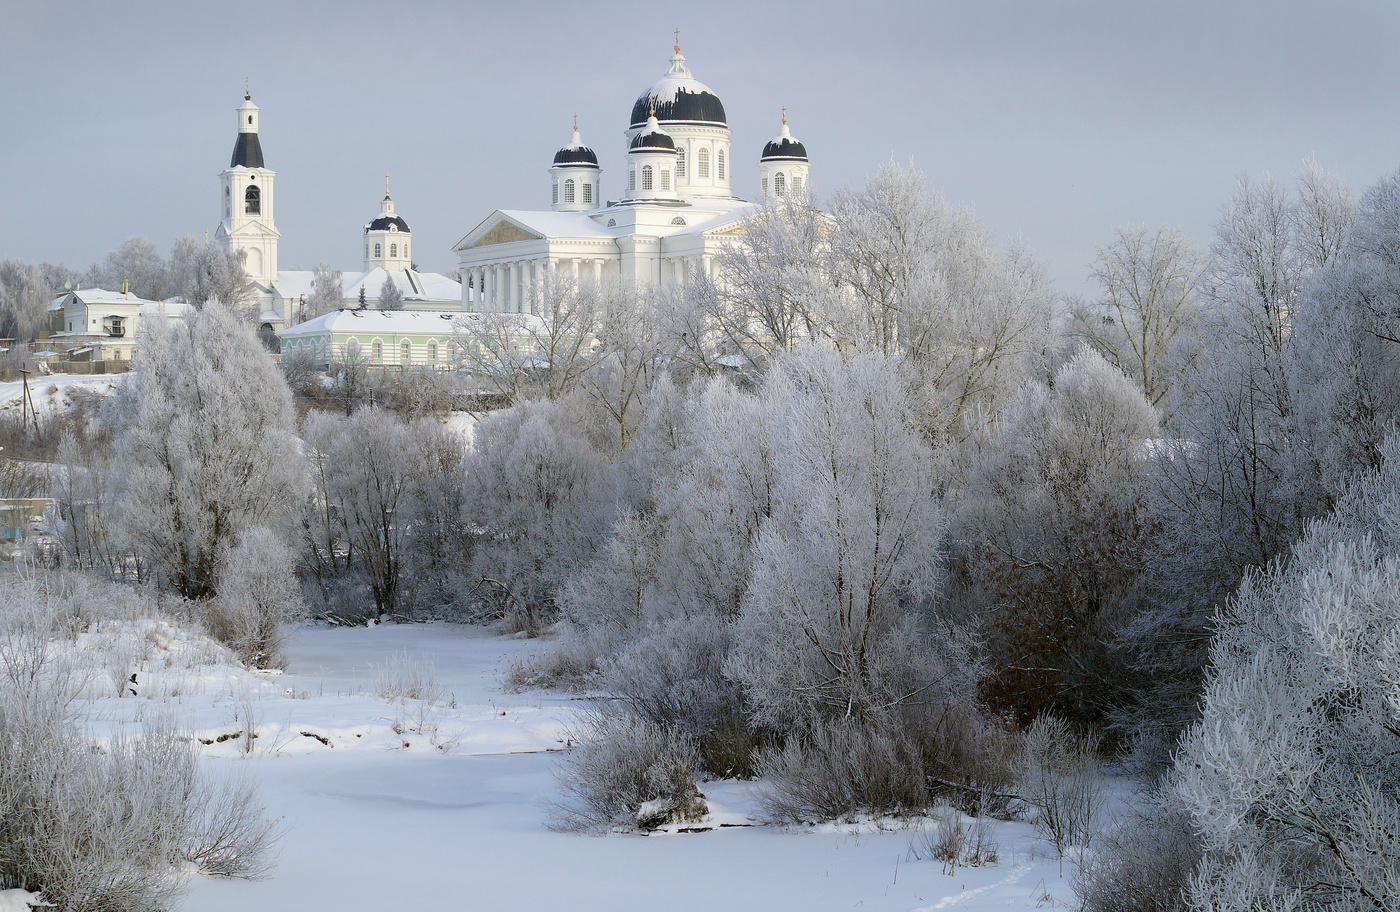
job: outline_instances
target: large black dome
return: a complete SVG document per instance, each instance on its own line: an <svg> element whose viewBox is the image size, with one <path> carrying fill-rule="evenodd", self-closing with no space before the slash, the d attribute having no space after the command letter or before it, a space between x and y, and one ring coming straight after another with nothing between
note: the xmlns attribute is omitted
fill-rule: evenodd
<svg viewBox="0 0 1400 912"><path fill-rule="evenodd" d="M709 87L694 78L684 64L684 57L677 52L672 58L670 71L637 98L631 113L630 127L635 128L645 125L653 109L659 122L666 123L706 124L728 126L725 111L720 100Z"/></svg>

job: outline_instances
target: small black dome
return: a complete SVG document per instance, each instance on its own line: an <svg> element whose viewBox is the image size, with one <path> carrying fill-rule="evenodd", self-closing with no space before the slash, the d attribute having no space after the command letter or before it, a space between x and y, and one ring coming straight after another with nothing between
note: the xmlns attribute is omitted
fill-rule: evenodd
<svg viewBox="0 0 1400 912"><path fill-rule="evenodd" d="M630 145L630 149L636 151L669 151L674 152L676 148L673 138L668 134L654 127L636 135Z"/></svg>
<svg viewBox="0 0 1400 912"><path fill-rule="evenodd" d="M251 133L239 132L229 167L264 168L264 163L263 155L257 133Z"/></svg>
<svg viewBox="0 0 1400 912"><path fill-rule="evenodd" d="M404 219L396 215L381 215L366 226L366 231L388 231L391 225L396 225L399 232L409 232L410 228Z"/></svg>
<svg viewBox="0 0 1400 912"><path fill-rule="evenodd" d="M767 143L764 148L761 157L762 161L778 160L783 161L808 161L808 156L804 146L801 142L789 137L780 137Z"/></svg>
<svg viewBox="0 0 1400 912"><path fill-rule="evenodd" d="M554 165L591 166L597 166L598 162L596 155L592 149L586 146L571 144L560 149L555 155L553 161Z"/></svg>

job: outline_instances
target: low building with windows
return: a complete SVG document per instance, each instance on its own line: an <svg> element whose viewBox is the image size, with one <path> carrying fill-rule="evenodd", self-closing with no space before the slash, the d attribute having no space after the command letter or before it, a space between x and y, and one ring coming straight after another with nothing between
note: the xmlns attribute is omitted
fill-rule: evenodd
<svg viewBox="0 0 1400 912"><path fill-rule="evenodd" d="M49 318L48 348L63 352L67 361L130 361L135 351L138 328L142 322L151 320L183 319L187 308L182 301L153 301L134 296L127 291L113 292L98 288L71 290L50 303L48 310Z"/></svg>
<svg viewBox="0 0 1400 912"><path fill-rule="evenodd" d="M699 275L715 278L717 252L734 240L758 205L737 197L732 190L731 134L720 98L690 73L677 43L668 71L634 101L626 134L625 190L616 201L605 199L597 153L582 142L576 119L571 141L556 152L549 168L550 210L495 210L453 247L459 257L464 311L532 313L541 307L536 289L551 276L575 281L611 278L659 287L680 285ZM791 136L784 110L781 134L764 147L759 166L764 196L777 197L807 192L809 164L805 147Z"/></svg>
<svg viewBox="0 0 1400 912"><path fill-rule="evenodd" d="M318 364L327 365L349 357L359 359L368 367L390 369L427 368L448 370L480 362L480 350L464 351L477 345L484 334L478 325L487 318L482 314L442 313L402 310L340 309L278 332L284 357L308 352ZM528 352L545 329L541 320L524 315L506 328L506 344L515 351ZM491 326L489 335L499 336L501 327Z"/></svg>

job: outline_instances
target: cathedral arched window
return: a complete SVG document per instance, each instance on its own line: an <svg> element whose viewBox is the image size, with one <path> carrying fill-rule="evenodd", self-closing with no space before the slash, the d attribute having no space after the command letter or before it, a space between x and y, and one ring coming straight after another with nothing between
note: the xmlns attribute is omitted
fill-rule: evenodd
<svg viewBox="0 0 1400 912"><path fill-rule="evenodd" d="M403 255L405 259L409 259L409 246L406 242L403 249Z"/></svg>
<svg viewBox="0 0 1400 912"><path fill-rule="evenodd" d="M678 156L675 170L675 174L678 181L686 176L686 151L681 147L678 151Z"/></svg>
<svg viewBox="0 0 1400 912"><path fill-rule="evenodd" d="M670 170L663 168L660 171L660 189L663 191L670 191Z"/></svg>
<svg viewBox="0 0 1400 912"><path fill-rule="evenodd" d="M762 192L767 194L768 190L768 179L765 175L761 180L762 186Z"/></svg>
<svg viewBox="0 0 1400 912"><path fill-rule="evenodd" d="M229 188L225 186L225 217L231 216L231 192Z"/></svg>
<svg viewBox="0 0 1400 912"><path fill-rule="evenodd" d="M377 243L374 246L374 257L378 258L382 256L382 248L381 244Z"/></svg>
<svg viewBox="0 0 1400 912"><path fill-rule="evenodd" d="M786 187L785 175L779 171L774 178L774 187L777 195L785 195Z"/></svg>
<svg viewBox="0 0 1400 912"><path fill-rule="evenodd" d="M726 180L726 172L725 151L722 149L717 152L717 176L719 180Z"/></svg>
<svg viewBox="0 0 1400 912"><path fill-rule="evenodd" d="M438 359L438 343L434 340L429 340L427 348L427 354L429 362L436 362Z"/></svg>
<svg viewBox="0 0 1400 912"><path fill-rule="evenodd" d="M593 201L593 184L590 182L584 182L582 185L582 202L586 204L591 204Z"/></svg>
<svg viewBox="0 0 1400 912"><path fill-rule="evenodd" d="M697 152L697 165L698 177L701 179L708 179L710 175L710 158L708 149L702 148Z"/></svg>
<svg viewBox="0 0 1400 912"><path fill-rule="evenodd" d="M254 185L250 185L247 189L245 195L245 214L257 215L260 214L260 191L258 187Z"/></svg>
<svg viewBox="0 0 1400 912"><path fill-rule="evenodd" d="M397 248L397 244L390 244L390 257L396 258L398 254Z"/></svg>
<svg viewBox="0 0 1400 912"><path fill-rule="evenodd" d="M552 204L558 204L559 198L559 185L557 181L554 181L552 188Z"/></svg>
<svg viewBox="0 0 1400 912"><path fill-rule="evenodd" d="M798 175L794 175L792 178L792 189L794 193L799 193L802 188L802 177Z"/></svg>
<svg viewBox="0 0 1400 912"><path fill-rule="evenodd" d="M649 191L653 189L653 168L649 165L642 166L642 191Z"/></svg>
<svg viewBox="0 0 1400 912"><path fill-rule="evenodd" d="M412 348L410 340L403 340L401 347L401 364L409 364L412 360Z"/></svg>
<svg viewBox="0 0 1400 912"><path fill-rule="evenodd" d="M573 179L567 179L564 183L564 203L570 204L575 202L575 183Z"/></svg>
<svg viewBox="0 0 1400 912"><path fill-rule="evenodd" d="M628 187L629 191L636 191L636 169L634 168L629 170L629 176Z"/></svg>
<svg viewBox="0 0 1400 912"><path fill-rule="evenodd" d="M372 358L375 363L382 362L383 356L383 345L381 340L375 339L372 343Z"/></svg>

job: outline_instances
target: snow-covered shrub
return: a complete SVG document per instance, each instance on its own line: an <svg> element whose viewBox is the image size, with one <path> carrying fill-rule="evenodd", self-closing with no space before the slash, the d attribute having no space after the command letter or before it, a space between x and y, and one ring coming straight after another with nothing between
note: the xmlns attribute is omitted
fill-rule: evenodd
<svg viewBox="0 0 1400 912"><path fill-rule="evenodd" d="M919 744L899 732L871 726L869 720L858 721L839 718L812 724L806 733L789 735L781 746L762 748L756 754L756 769L764 784L757 797L766 817L775 821L796 822L844 818L858 812L906 814L921 810L931 804L931 795Z"/></svg>
<svg viewBox="0 0 1400 912"><path fill-rule="evenodd" d="M606 832L613 828L652 828L666 823L701 819L709 810L696 784L697 755L694 743L688 736L626 713L604 712L595 713L582 728L571 734L572 747L556 773L562 796L548 807L554 827L560 830Z"/></svg>
<svg viewBox="0 0 1400 912"><path fill-rule="evenodd" d="M202 619L211 636L233 649L248 666L255 668L276 668L285 663L280 651L285 638L284 626L304 618L306 612L293 571L294 554L272 530L259 527L245 532L224 561L219 583L219 595L202 605Z"/></svg>
<svg viewBox="0 0 1400 912"><path fill-rule="evenodd" d="M1038 833L1052 842L1062 855L1070 846L1088 846L1097 831L1097 818L1105 797L1096 739L1074 734L1063 721L1043 714L1023 734L1020 754L1018 790L1021 796L1035 808L1034 824Z"/></svg>
<svg viewBox="0 0 1400 912"><path fill-rule="evenodd" d="M1099 839L1096 851L1085 853L1075 875L1074 887L1082 912L1186 912L1186 891L1202 854L1199 836L1194 830L1190 816L1178 805L1155 795L1148 798L1144 807L1133 812L1113 830Z"/></svg>
<svg viewBox="0 0 1400 912"><path fill-rule="evenodd" d="M0 608L0 889L17 888L40 892L62 912L137 912L166 906L180 893L186 870L234 876L255 876L265 870L275 835L250 781L219 779L201 766L192 740L149 720L144 731L97 742L83 730L72 701L83 685L83 674L70 663L56 643L62 595L29 581L8 584Z"/></svg>
<svg viewBox="0 0 1400 912"><path fill-rule="evenodd" d="M1400 805L1393 788L1400 775L1400 570L1400 440L1391 435L1381 447L1382 466L1351 485L1329 520L1314 523L1294 548L1289 563L1248 577L1220 615L1201 721L1189 731L1176 758L1175 792L1202 838L1207 854L1190 887L1192 909L1299 908L1323 904L1337 910L1386 908L1400 892Z"/></svg>
<svg viewBox="0 0 1400 912"><path fill-rule="evenodd" d="M446 695L440 684L435 664L430 657L409 653L405 650L397 653L375 671L375 689L379 698L392 703L397 703L412 700L431 702L442 702Z"/></svg>
<svg viewBox="0 0 1400 912"><path fill-rule="evenodd" d="M961 812L953 808L945 808L935 814L931 825L921 826L910 841L909 852L915 860L931 859L939 861L948 867L964 866L973 867L997 863L1000 846L995 842L996 824L991 818L977 817L965 820Z"/></svg>
<svg viewBox="0 0 1400 912"><path fill-rule="evenodd" d="M746 777L752 774L752 754L759 737L747 720L742 687L722 673L734 630L718 618L697 617L688 619L658 620L624 647L619 655L604 663L600 683L635 715L665 728L683 732L694 740L705 769L718 777Z"/></svg>

